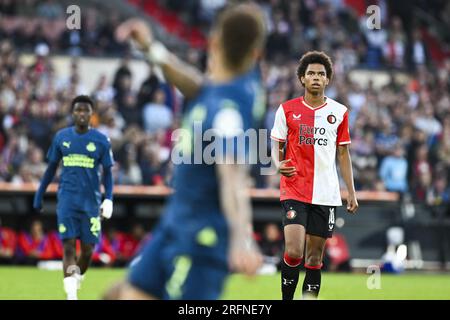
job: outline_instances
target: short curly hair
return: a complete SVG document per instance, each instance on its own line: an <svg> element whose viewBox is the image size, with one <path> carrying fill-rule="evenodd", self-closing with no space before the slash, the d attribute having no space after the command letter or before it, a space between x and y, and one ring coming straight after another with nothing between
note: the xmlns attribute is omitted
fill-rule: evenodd
<svg viewBox="0 0 450 320"><path fill-rule="evenodd" d="M79 95L72 100L71 105L71 109L72 113L75 106L76 103L86 103L91 105L92 110L96 109L95 108L95 104L92 98L86 95Z"/></svg>
<svg viewBox="0 0 450 320"><path fill-rule="evenodd" d="M328 55L321 51L309 51L303 55L299 61L299 64L296 72L298 79L305 76L306 70L309 64L321 64L325 67L327 79L331 80L333 73L333 65L331 59Z"/></svg>

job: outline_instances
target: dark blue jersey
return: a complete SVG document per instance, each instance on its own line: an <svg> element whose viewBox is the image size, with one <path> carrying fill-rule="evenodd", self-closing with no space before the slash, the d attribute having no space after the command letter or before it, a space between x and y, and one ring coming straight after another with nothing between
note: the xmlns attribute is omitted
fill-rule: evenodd
<svg viewBox="0 0 450 320"><path fill-rule="evenodd" d="M207 163L207 159L202 158L211 148L211 141L202 141L202 136L212 129L228 127L242 129L239 134L231 132L229 136L223 137L224 146L229 139L235 139L248 129L255 128L256 123L263 115L265 106L264 95L260 79L259 70L255 69L225 84L206 84L200 91L196 98L187 105L182 124L183 137L177 145L187 163L176 164L174 170L174 178L173 183L174 193L170 199L167 211L163 219L163 225L173 225L183 229L190 228L183 223L202 225L215 225L221 229L226 227L227 223L221 212L219 201L219 187L214 163ZM239 147L219 149L215 150L236 157L249 156L248 143L243 149Z"/></svg>
<svg viewBox="0 0 450 320"><path fill-rule="evenodd" d="M76 132L75 127L68 127L57 132L57 133L48 152L47 157L49 162L57 163L62 162L62 169L59 180L58 201L62 201L61 197L68 201L74 202L79 201L83 202L91 200L93 204L99 205L101 200L100 185L101 181L100 176L100 164L104 167L109 167L113 166L113 158L109 140L105 135L94 129L90 129L85 133L81 134Z"/></svg>

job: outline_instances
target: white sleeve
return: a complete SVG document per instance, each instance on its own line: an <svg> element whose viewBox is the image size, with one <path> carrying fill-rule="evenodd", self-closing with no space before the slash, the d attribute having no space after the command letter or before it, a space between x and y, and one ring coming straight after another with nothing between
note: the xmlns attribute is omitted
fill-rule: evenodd
<svg viewBox="0 0 450 320"><path fill-rule="evenodd" d="M287 134L287 127L285 114L282 105L280 105L276 113L275 118L274 125L271 131L271 139L284 142L285 140L286 142Z"/></svg>

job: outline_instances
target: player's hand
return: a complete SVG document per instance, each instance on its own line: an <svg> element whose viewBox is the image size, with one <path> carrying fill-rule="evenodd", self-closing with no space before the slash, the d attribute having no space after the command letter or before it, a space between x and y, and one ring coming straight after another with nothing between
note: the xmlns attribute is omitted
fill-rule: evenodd
<svg viewBox="0 0 450 320"><path fill-rule="evenodd" d="M295 166L288 166L286 163L290 161L291 161L291 159L287 159L280 162L278 170L280 174L281 174L287 177L290 177L297 174Z"/></svg>
<svg viewBox="0 0 450 320"><path fill-rule="evenodd" d="M33 208L32 213L34 215L39 215L43 213L44 211L42 207L40 208Z"/></svg>
<svg viewBox="0 0 450 320"><path fill-rule="evenodd" d="M140 47L138 48L144 51L147 51L150 45L153 40L153 35L151 30L146 22L140 19L135 18L131 18L120 24L116 29L115 36L118 42L123 42L131 39Z"/></svg>
<svg viewBox="0 0 450 320"><path fill-rule="evenodd" d="M229 266L231 270L236 272L241 273L248 275L254 275L261 266L263 261L262 255L261 255L257 246L254 242L254 240L250 238L249 240L234 242L236 244L232 244L230 250L229 262Z"/></svg>
<svg viewBox="0 0 450 320"><path fill-rule="evenodd" d="M142 51L150 62L159 65L169 63L170 53L164 45L160 42L155 40L153 37L152 31L145 21L136 18L132 18L121 24L116 30L115 36L118 41L122 42L126 40L130 40L132 44Z"/></svg>
<svg viewBox="0 0 450 320"><path fill-rule="evenodd" d="M113 202L109 199L105 199L101 205L100 208L100 215L102 218L109 219L111 218L113 211Z"/></svg>
<svg viewBox="0 0 450 320"><path fill-rule="evenodd" d="M43 213L43 207L42 202L39 202L35 200L33 204L32 213L33 215L37 215Z"/></svg>
<svg viewBox="0 0 450 320"><path fill-rule="evenodd" d="M349 195L347 197L347 210L348 212L353 214L356 213L357 210L359 206L358 202L356 198L356 194L354 193L349 193Z"/></svg>

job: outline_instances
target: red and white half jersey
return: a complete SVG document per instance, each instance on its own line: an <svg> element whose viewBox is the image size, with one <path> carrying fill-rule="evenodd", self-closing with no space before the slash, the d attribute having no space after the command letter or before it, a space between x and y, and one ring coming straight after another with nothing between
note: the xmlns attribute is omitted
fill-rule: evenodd
<svg viewBox="0 0 450 320"><path fill-rule="evenodd" d="M281 176L280 187L280 200L291 199L312 204L332 206L340 206L342 203L336 166L336 149L338 145L350 144L350 138L348 122L348 111L347 107L327 97L326 102L321 106L314 108L305 103L303 96L282 103L277 110L274 125L271 131L271 138L278 141L286 142L285 159L292 159L286 164L296 167L297 174L290 177Z"/></svg>

